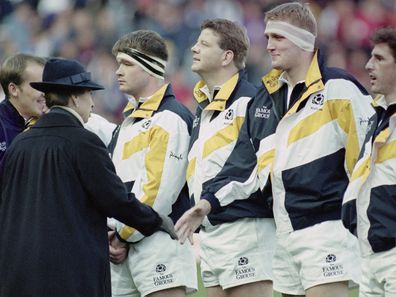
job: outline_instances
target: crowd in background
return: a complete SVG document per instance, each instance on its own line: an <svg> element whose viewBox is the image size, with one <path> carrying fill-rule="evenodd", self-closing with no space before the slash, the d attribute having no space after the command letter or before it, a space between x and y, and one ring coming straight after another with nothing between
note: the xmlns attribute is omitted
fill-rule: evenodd
<svg viewBox="0 0 396 297"><path fill-rule="evenodd" d="M117 64L110 51L115 41L125 33L140 29L148 29L155 30L167 40L171 59L168 65L168 80L172 82L176 97L192 110L195 106L192 97L192 89L198 77L190 71L191 59L191 47L195 42L199 34L202 21L209 18L222 17L241 23L246 27L251 43L247 64L249 80L259 85L261 76L269 70L270 59L266 51L266 39L264 35L264 12L275 5L289 1L263 0L56 0L0 0L0 60L17 52L24 52L47 57L54 56L77 59L85 65L94 74L94 79L104 85L107 89L95 94L95 111L113 122L120 122L125 101L124 95L120 93L115 74ZM317 45L325 53L329 66L337 66L348 70L364 85L368 87L368 77L364 69L371 49L369 38L377 27L396 26L396 0L310 0L309 3L319 23Z"/></svg>

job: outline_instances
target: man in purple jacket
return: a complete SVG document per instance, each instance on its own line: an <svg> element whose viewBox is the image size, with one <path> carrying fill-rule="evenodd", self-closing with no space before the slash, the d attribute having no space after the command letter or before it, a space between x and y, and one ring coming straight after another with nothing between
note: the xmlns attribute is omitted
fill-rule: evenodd
<svg viewBox="0 0 396 297"><path fill-rule="evenodd" d="M46 109L45 101L43 93L30 87L30 82L41 80L45 59L43 58L26 54L17 54L7 58L1 66L0 75L0 83L3 89L6 98L0 104L0 161L2 160L5 152L15 137L24 130L31 120L40 117Z"/></svg>

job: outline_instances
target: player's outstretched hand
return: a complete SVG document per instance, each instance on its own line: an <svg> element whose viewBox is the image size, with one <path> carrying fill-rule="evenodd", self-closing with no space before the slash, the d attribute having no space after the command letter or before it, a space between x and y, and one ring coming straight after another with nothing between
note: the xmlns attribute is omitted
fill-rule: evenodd
<svg viewBox="0 0 396 297"><path fill-rule="evenodd" d="M200 200L196 205L184 213L180 219L176 223L175 228L181 244L183 244L188 239L192 245L193 243L193 233L198 229L206 215L210 212L211 207L208 201L204 200Z"/></svg>

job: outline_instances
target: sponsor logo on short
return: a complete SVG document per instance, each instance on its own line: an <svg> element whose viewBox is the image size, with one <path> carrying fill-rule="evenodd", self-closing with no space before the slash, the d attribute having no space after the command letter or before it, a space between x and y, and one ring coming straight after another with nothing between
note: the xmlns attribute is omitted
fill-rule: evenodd
<svg viewBox="0 0 396 297"><path fill-rule="evenodd" d="M7 145L6 147L6 142L4 141L5 142L1 142L0 145L0 151L4 151L2 152L6 151Z"/></svg>
<svg viewBox="0 0 396 297"><path fill-rule="evenodd" d="M166 271L166 266L163 264L158 264L155 269L157 273L162 273Z"/></svg>
<svg viewBox="0 0 396 297"><path fill-rule="evenodd" d="M160 286L170 284L174 282L174 278L172 273L165 274L167 267L163 264L157 264L155 268L157 275L153 277L153 282L155 286Z"/></svg>
<svg viewBox="0 0 396 297"><path fill-rule="evenodd" d="M336 255L332 254L328 254L330 255L327 255L325 260L327 264L328 263L331 263L336 261Z"/></svg>
<svg viewBox="0 0 396 297"><path fill-rule="evenodd" d="M268 119L270 116L271 110L265 106L261 107L257 107L255 113L255 118L261 118Z"/></svg>
<svg viewBox="0 0 396 297"><path fill-rule="evenodd" d="M250 262L249 261L247 257L242 257L238 260L238 264L239 266L246 265Z"/></svg>
<svg viewBox="0 0 396 297"><path fill-rule="evenodd" d="M344 274L343 264L339 263L335 263L337 262L337 258L336 255L332 254L328 254L325 259L325 261L327 264L322 267L323 276L326 277L335 277L340 276Z"/></svg>
<svg viewBox="0 0 396 297"><path fill-rule="evenodd" d="M249 264L249 259L246 257L240 257L238 260L238 266L235 270L235 278L238 280L249 278L252 278L256 276L255 269L255 268L250 265Z"/></svg>

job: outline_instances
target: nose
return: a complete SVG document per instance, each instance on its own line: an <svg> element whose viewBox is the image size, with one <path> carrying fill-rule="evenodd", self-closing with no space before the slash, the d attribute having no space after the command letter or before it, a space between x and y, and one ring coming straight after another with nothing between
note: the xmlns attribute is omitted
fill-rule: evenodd
<svg viewBox="0 0 396 297"><path fill-rule="evenodd" d="M274 46L272 40L273 39L269 37L267 40L267 48L266 46L267 51L269 51L274 50Z"/></svg>
<svg viewBox="0 0 396 297"><path fill-rule="evenodd" d="M95 105L92 94L90 94L91 111L94 109Z"/></svg>
<svg viewBox="0 0 396 297"><path fill-rule="evenodd" d="M195 44L191 47L191 51L194 53L197 53L198 52L198 48L197 43Z"/></svg>
<svg viewBox="0 0 396 297"><path fill-rule="evenodd" d="M115 72L117 76L120 76L121 74L121 66L123 65L119 65L119 66L116 71L117 72Z"/></svg>
<svg viewBox="0 0 396 297"><path fill-rule="evenodd" d="M365 67L366 70L372 70L373 68L372 57L371 57L366 64Z"/></svg>

